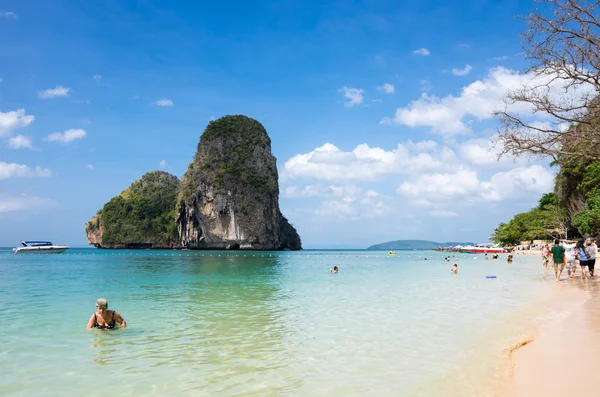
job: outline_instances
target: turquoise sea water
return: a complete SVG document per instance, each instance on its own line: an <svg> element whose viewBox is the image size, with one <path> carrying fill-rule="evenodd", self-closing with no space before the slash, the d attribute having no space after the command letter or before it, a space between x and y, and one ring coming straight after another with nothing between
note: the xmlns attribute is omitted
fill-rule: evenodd
<svg viewBox="0 0 600 397"><path fill-rule="evenodd" d="M62 255L12 255L9 249L0 252L0 395L20 396L171 395L242 396L316 395L323 396L377 396L446 395L491 395L506 378L505 350L510 343L556 315L552 303L557 288L536 257L517 256L514 263L508 265L504 259L484 261L482 256L459 254L459 275L450 275L451 263L442 262L447 253L424 251L399 252L395 258L383 252L361 251L244 252L200 251L109 251L73 248ZM99 296L109 299L109 308L119 311L129 324L125 331L85 330ZM328 272L335 264L340 267L339 275Z"/></svg>

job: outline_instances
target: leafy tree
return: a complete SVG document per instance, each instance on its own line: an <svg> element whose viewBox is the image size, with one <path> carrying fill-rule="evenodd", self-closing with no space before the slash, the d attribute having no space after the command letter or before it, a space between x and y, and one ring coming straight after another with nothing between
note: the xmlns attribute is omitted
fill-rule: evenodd
<svg viewBox="0 0 600 397"><path fill-rule="evenodd" d="M572 224L579 229L582 234L591 234L596 235L600 233L600 194L597 194L586 202L585 209L573 217Z"/></svg>
<svg viewBox="0 0 600 397"><path fill-rule="evenodd" d="M520 241L528 241L538 239L545 239L559 237L567 237L567 234L569 225L565 210L558 205L556 196L552 193L548 193L543 195L539 202L539 205L528 212L515 215L508 223L501 223L495 230L491 237L492 241L504 245L515 245L520 243Z"/></svg>

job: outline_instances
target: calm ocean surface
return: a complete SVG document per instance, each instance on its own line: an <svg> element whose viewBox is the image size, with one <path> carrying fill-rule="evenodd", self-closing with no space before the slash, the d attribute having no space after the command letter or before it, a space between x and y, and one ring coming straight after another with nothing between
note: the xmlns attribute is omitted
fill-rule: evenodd
<svg viewBox="0 0 600 397"><path fill-rule="evenodd" d="M200 395L213 396L400 396L448 396L491 395L507 377L506 349L510 344L561 315L550 270L544 270L538 257L517 256L511 265L502 260L484 260L482 255L459 254L459 275L451 275L443 253L428 251L398 251L396 258L378 251L304 251L297 253L280 252L164 251L111 251L78 248L56 255L13 255L8 249L1 249L0 262L0 396ZM117 310L129 323L125 332L84 329L99 297L107 297L110 309ZM339 275L328 272L335 264L340 267Z"/></svg>

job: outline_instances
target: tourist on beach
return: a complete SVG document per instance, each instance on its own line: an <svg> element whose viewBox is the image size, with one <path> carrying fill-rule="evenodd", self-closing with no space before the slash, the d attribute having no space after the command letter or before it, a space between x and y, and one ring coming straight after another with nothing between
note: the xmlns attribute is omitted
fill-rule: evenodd
<svg viewBox="0 0 600 397"><path fill-rule="evenodd" d="M553 257L553 266L556 277L556 281L560 281L560 277L565 265L565 250L560 244L559 239L556 239L553 246L550 251Z"/></svg>
<svg viewBox="0 0 600 397"><path fill-rule="evenodd" d="M488 258L488 254L486 253L485 253L484 258L486 260L490 259Z"/></svg>
<svg viewBox="0 0 600 397"><path fill-rule="evenodd" d="M511 254L510 253L507 257L507 261L508 263L512 263L513 261L513 255Z"/></svg>
<svg viewBox="0 0 600 397"><path fill-rule="evenodd" d="M330 272L333 273L338 273L339 269L338 270L338 266L334 266L332 270L330 267Z"/></svg>
<svg viewBox="0 0 600 397"><path fill-rule="evenodd" d="M542 248L543 267L547 267L548 266L549 258L549 248L547 244L544 244Z"/></svg>
<svg viewBox="0 0 600 397"><path fill-rule="evenodd" d="M575 278L576 266L576 253L575 249L576 247L576 243L572 243L564 242L563 247L565 250L566 263L566 267L568 272L568 278Z"/></svg>
<svg viewBox="0 0 600 397"><path fill-rule="evenodd" d="M594 270L597 253L598 249L595 243L595 240L593 241L588 240L588 243L586 248L586 252L588 259L588 263L587 261L590 277L590 278L594 278Z"/></svg>
<svg viewBox="0 0 600 397"><path fill-rule="evenodd" d="M117 323L123 330L126 326L126 322L124 318L114 310L108 310L108 301L103 298L99 298L96 302L97 312L93 314L90 318L88 322L87 329L91 329L95 328L100 329L114 329Z"/></svg>
<svg viewBox="0 0 600 397"><path fill-rule="evenodd" d="M454 265L451 269L452 274L457 274L458 270L457 264L454 264Z"/></svg>
<svg viewBox="0 0 600 397"><path fill-rule="evenodd" d="M581 279L587 279L587 271L588 265L587 263L588 259L583 240L579 240L577 243L576 250L576 256L579 261L579 263L581 270Z"/></svg>

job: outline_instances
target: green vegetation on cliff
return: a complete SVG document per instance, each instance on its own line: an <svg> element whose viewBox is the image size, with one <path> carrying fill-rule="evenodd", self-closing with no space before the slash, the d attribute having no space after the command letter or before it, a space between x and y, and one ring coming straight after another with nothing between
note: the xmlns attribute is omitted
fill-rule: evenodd
<svg viewBox="0 0 600 397"><path fill-rule="evenodd" d="M558 205L558 199L554 193L548 193L541 198L538 206L527 212L515 215L508 223L501 223L495 230L491 238L495 242L504 245L518 245L522 241L529 241L537 239L545 240L560 237L564 237L566 233L567 223L566 213L563 208Z"/></svg>
<svg viewBox="0 0 600 397"><path fill-rule="evenodd" d="M562 156L560 160L562 165L556 177L555 182L554 192L545 194L541 199L538 206L527 212L515 215L508 223L501 223L495 230L491 238L495 242L506 245L513 245L523 241L529 241L537 239L574 238L600 235L600 162L586 159L575 155L570 157Z"/></svg>
<svg viewBox="0 0 600 397"><path fill-rule="evenodd" d="M211 174L214 183L213 187L217 192L237 191L243 188L253 187L260 193L266 195L278 194L278 188L277 181L267 177L276 173L275 164L265 163L269 169L263 170L253 166L257 161L261 152L270 153L271 141L263 125L254 119L241 115L226 116L210 122L201 137L194 161L189 165L188 170L182 189L182 198L190 203L196 193L197 181L202 173Z"/></svg>
<svg viewBox="0 0 600 397"><path fill-rule="evenodd" d="M125 248L130 247L172 247L178 245L178 234L175 220L177 207L177 197L179 186L179 178L162 171L155 171L147 173L120 194L109 201L86 226L86 234L93 235L100 231L101 241L96 242L96 246Z"/></svg>

